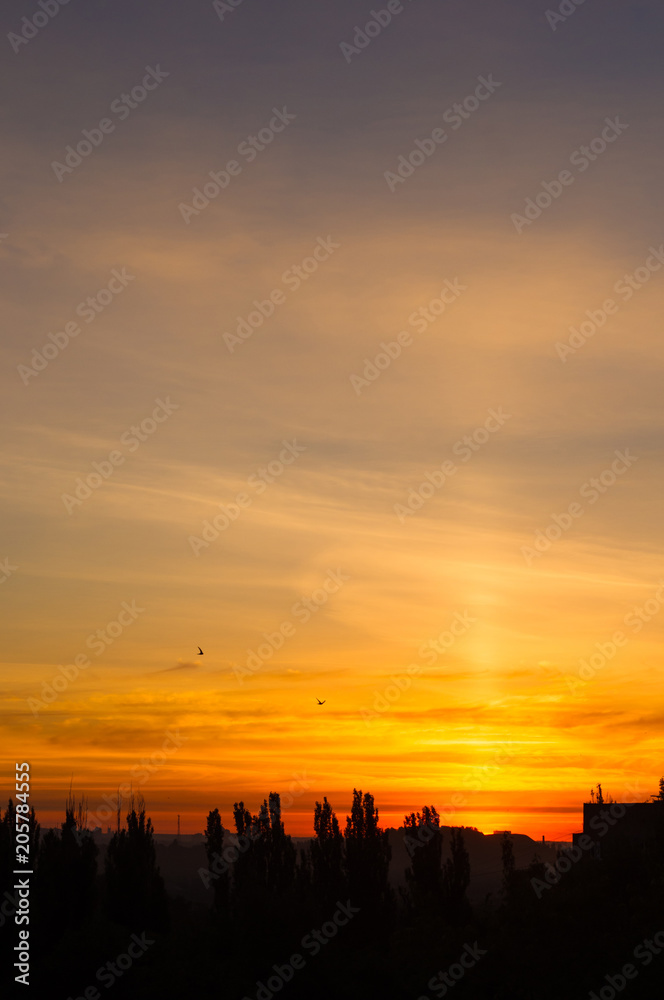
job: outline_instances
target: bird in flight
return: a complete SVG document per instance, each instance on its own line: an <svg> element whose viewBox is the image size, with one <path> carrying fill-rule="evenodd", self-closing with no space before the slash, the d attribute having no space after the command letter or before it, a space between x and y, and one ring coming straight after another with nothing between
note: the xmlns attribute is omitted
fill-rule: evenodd
<svg viewBox="0 0 664 1000"><path fill-rule="evenodd" d="M198 647L199 653L196 655L204 655L202 650L200 646Z"/></svg>
<svg viewBox="0 0 664 1000"><path fill-rule="evenodd" d="M317 700L318 705L324 705L326 700L321 701L321 700L317 698L316 700Z"/></svg>

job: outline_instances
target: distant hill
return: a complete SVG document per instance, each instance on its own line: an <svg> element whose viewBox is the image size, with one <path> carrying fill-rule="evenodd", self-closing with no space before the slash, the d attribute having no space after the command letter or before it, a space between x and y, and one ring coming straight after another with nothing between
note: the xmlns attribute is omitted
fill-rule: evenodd
<svg viewBox="0 0 664 1000"><path fill-rule="evenodd" d="M482 902L488 893L499 893L502 882L502 834L486 835L476 830L464 828L462 832L470 860L471 880L468 892L470 903ZM521 834L512 834L516 868L526 868L536 855L541 861L553 863L556 858L556 850ZM405 870L411 863L405 840L405 828L389 829L389 840L392 851L390 878L393 886L405 885ZM451 836L452 827L441 827L443 834L442 863L449 857Z"/></svg>

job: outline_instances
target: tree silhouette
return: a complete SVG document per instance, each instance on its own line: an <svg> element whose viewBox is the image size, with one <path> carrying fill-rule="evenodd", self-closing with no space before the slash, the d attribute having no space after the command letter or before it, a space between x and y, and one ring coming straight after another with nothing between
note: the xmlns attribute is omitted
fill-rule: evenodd
<svg viewBox="0 0 664 1000"><path fill-rule="evenodd" d="M297 907L296 851L290 836L286 834L281 816L280 795L271 791L256 815L251 815L242 802L234 804L234 819L237 836L238 855L233 865L231 896L231 908L236 932L239 933L239 947L253 949L257 947L274 949L276 958L280 948L288 948L288 931L294 920L294 912Z"/></svg>
<svg viewBox="0 0 664 1000"><path fill-rule="evenodd" d="M444 891L443 881L442 858L443 835L440 826L440 817L434 806L424 806L421 813L406 815L404 819L405 841L411 860L411 866L405 870L405 876L414 908L419 911L424 911L425 919L429 920L440 915Z"/></svg>
<svg viewBox="0 0 664 1000"><path fill-rule="evenodd" d="M268 891L276 896L281 897L292 887L295 875L296 859L296 852L290 836L285 834L284 824L281 818L281 802L279 793L270 792L268 808L269 814L269 827L267 835L264 841L268 846L267 885Z"/></svg>
<svg viewBox="0 0 664 1000"><path fill-rule="evenodd" d="M457 922L467 913L468 905L466 898L466 893L470 880L470 866L469 857L461 830L453 829L451 833L450 856L445 863L443 871L443 878L444 892L450 917L453 922Z"/></svg>
<svg viewBox="0 0 664 1000"><path fill-rule="evenodd" d="M4 814L0 813L0 928L7 924L14 928L14 914L18 911L19 899L15 886L18 876L14 875L14 870L20 867L16 860L16 849L17 819L20 833L28 835L28 855L30 864L25 865L26 870L34 866L38 850L40 837L40 828L35 816L34 807L27 814L18 809L10 797ZM11 967L14 959L12 948L15 943L12 933L0 933L0 956L2 975ZM22 851L21 856L26 857Z"/></svg>
<svg viewBox="0 0 664 1000"><path fill-rule="evenodd" d="M373 920L377 929L385 923L390 913L392 898L388 877L391 850L387 832L379 828L379 813L374 804L374 797L368 793L362 796L362 792L354 789L351 813L347 820L344 836L345 840L345 863L349 895L354 905L358 905L365 915L360 924Z"/></svg>
<svg viewBox="0 0 664 1000"><path fill-rule="evenodd" d="M41 836L34 812L25 814L32 845L37 843L30 910L30 946L36 955L31 980L36 996L79 996L109 959L126 949L129 932L152 934L168 911L174 923L136 963L121 990L123 996L184 996L193 982L197 996L266 996L281 991L282 980L292 997L416 996L427 992L427 979L437 970L428 994L439 993L442 979L457 968L462 950L483 956L469 968L463 988L475 1000L551 1000L568 995L569 982L577 983L579 995L602 995L607 969L617 968L615 955L634 953L635 942L651 939L660 918L664 873L664 846L651 840L652 827L664 826L661 797L644 809L646 841L637 849L623 837L606 838L601 857L586 849L561 851L555 863L534 861L529 868L515 868L513 838L504 834L501 845L504 894L498 907L492 895L473 910L466 897L470 873L468 852L489 846L466 828L453 828L448 844L433 805L404 817L404 832L410 858L406 864L404 906L392 907L387 871L391 853L372 797L355 790L344 837L328 799L316 803L313 819L314 835L307 848L306 881L294 862L293 846L283 827L280 798L272 792L253 817L242 802L235 804L236 860L229 856L228 837L217 808L208 813L205 840L209 869L218 855L233 866L232 884L239 908L211 922L209 911L183 899L166 900L155 858L160 857L143 802L135 803L109 846L105 880L95 876L95 843L86 828L85 799L75 803L70 791L62 826ZM17 810L11 800L0 818L0 951L9 985L16 941L13 910ZM644 962L630 995L650 1000L661 992L661 970ZM306 964L289 980L289 955L306 951ZM339 899L343 911L350 899L352 919L338 927L334 918ZM316 961L308 961L312 941L322 944ZM104 886L103 906L96 905L94 888ZM195 869L201 847L191 845Z"/></svg>
<svg viewBox="0 0 664 1000"><path fill-rule="evenodd" d="M21 845L27 847L27 856L30 862L27 868L35 865L39 850L41 830L36 818L34 806L26 813L22 803L15 805L11 797L0 825L0 854L2 871L0 875L0 883L7 882L6 886L2 886L4 892L12 885L14 880L12 873L13 869L17 867L16 860L16 844L17 822L19 831L23 834L28 836L28 843ZM26 857L25 853L21 850L21 856ZM27 831L24 824L28 825Z"/></svg>
<svg viewBox="0 0 664 1000"><path fill-rule="evenodd" d="M41 842L36 864L35 883L35 905L38 918L52 935L55 929L60 935L66 928L79 928L91 918L95 906L98 851L91 834L87 829L87 801L83 798L77 804L70 790L65 806L65 819L61 826L60 835L53 830L48 830Z"/></svg>
<svg viewBox="0 0 664 1000"><path fill-rule="evenodd" d="M234 804L234 819L239 842L240 854L234 865L233 894L236 899L247 894L259 897L267 895L278 897L292 885L295 874L296 852L290 836L286 835L281 815L281 805L279 793L269 792L269 800L264 800L257 815L252 816L242 802Z"/></svg>
<svg viewBox="0 0 664 1000"><path fill-rule="evenodd" d="M227 865L223 856L223 844L225 832L218 808L216 808L208 814L207 820L205 849L207 857L208 867L213 876L211 883L213 887L213 908L217 914L225 914L229 905L230 881Z"/></svg>
<svg viewBox="0 0 664 1000"><path fill-rule="evenodd" d="M515 862L513 845L513 841L511 835L505 832L502 839L501 848L503 879L503 891L505 899L509 901L512 896L514 884Z"/></svg>
<svg viewBox="0 0 664 1000"><path fill-rule="evenodd" d="M15 812L13 800L9 798L7 808L4 813L0 810L0 895L5 899L5 893L9 891L13 885L14 880L12 872L15 867Z"/></svg>
<svg viewBox="0 0 664 1000"><path fill-rule="evenodd" d="M255 844L254 820L242 801L234 803L233 814L239 852L233 866L231 896L233 909L237 917L251 914L255 899L260 898L260 886L265 882L258 870L261 860Z"/></svg>
<svg viewBox="0 0 664 1000"><path fill-rule="evenodd" d="M312 871L312 890L320 908L327 911L343 892L344 841L337 818L325 796L322 804L316 800L314 814L314 828L315 836L310 843L310 859Z"/></svg>
<svg viewBox="0 0 664 1000"><path fill-rule="evenodd" d="M143 799L139 798L136 809L132 795L131 809L126 818L127 825L113 835L109 844L105 864L106 888L106 911L111 919L135 930L161 930L167 928L168 920L164 883L157 865L152 822L146 815L146 808Z"/></svg>

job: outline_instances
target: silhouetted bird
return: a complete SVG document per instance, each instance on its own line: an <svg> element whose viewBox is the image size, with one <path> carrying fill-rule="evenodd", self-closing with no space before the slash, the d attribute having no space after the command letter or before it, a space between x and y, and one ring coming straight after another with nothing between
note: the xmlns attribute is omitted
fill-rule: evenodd
<svg viewBox="0 0 664 1000"><path fill-rule="evenodd" d="M325 704L325 700L321 701L317 698L318 705L322 705Z"/></svg>
<svg viewBox="0 0 664 1000"><path fill-rule="evenodd" d="M200 646L197 648L199 649L199 653L196 655L204 655L202 650Z"/></svg>

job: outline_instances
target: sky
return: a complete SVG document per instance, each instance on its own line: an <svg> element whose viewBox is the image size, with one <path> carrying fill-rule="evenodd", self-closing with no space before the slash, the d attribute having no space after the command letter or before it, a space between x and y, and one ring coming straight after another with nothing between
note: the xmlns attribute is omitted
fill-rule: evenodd
<svg viewBox="0 0 664 1000"><path fill-rule="evenodd" d="M29 1L3 11L4 173L0 203L0 285L3 303L0 594L4 614L1 691L5 799L12 790L12 758L31 763L32 797L43 826L60 822L68 789L87 797L91 825L107 826L116 789L144 796L158 832L201 830L215 806L229 828L236 800L255 812L270 791L282 792L287 832L309 834L314 802L327 795L343 825L355 788L374 794L384 824L399 826L405 813L433 803L447 822L563 840L582 827L582 804L597 781L619 801L643 800L656 791L662 766L661 647L664 625L661 294L664 265L661 189L661 7L652 0L547 4L478 0L408 0L374 8L353 2L72 2L47 15Z"/></svg>

